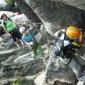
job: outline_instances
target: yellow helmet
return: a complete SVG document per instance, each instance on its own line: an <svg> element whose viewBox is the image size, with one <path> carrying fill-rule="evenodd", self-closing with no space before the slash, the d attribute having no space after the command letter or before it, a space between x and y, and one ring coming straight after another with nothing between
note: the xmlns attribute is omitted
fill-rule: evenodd
<svg viewBox="0 0 85 85"><path fill-rule="evenodd" d="M74 26L69 26L66 31L66 36L71 39L81 38L80 37L81 33L79 28L78 28Z"/></svg>

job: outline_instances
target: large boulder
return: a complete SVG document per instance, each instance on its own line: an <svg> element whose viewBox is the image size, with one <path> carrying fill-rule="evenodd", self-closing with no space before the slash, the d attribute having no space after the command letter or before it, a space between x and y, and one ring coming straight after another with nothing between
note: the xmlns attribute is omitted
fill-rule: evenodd
<svg viewBox="0 0 85 85"><path fill-rule="evenodd" d="M76 77L74 73L71 68L65 65L58 59L53 59L52 61L51 59L47 67L46 74L46 79L48 83L53 85L55 81L57 81L69 83L74 83L76 79Z"/></svg>
<svg viewBox="0 0 85 85"><path fill-rule="evenodd" d="M62 0L62 2L64 2L66 4L76 7L80 9L85 10L85 6L84 3L85 5L85 0L81 0L83 1L79 0L75 1L77 0Z"/></svg>
<svg viewBox="0 0 85 85"><path fill-rule="evenodd" d="M52 35L54 35L55 32L60 29L65 28L70 25L77 25L84 28L84 17L85 19L84 13L83 11L77 8L70 5L68 5L64 3L62 2L64 1L54 0L25 0L26 2L38 16L42 21L44 23L45 27L45 28L48 32L49 33Z"/></svg>

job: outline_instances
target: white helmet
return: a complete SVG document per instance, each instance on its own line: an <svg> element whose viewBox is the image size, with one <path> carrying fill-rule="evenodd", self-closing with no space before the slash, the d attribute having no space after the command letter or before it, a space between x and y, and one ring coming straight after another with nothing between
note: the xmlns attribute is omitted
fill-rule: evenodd
<svg viewBox="0 0 85 85"><path fill-rule="evenodd" d="M22 27L19 29L20 33L23 33L24 30L25 32L26 28L24 27Z"/></svg>

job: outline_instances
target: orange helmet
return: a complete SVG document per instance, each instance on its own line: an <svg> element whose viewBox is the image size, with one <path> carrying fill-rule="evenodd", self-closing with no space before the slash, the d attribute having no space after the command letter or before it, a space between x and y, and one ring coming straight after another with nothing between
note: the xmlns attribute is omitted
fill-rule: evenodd
<svg viewBox="0 0 85 85"><path fill-rule="evenodd" d="M66 31L66 34L68 38L73 39L80 38L81 33L79 28L78 28L74 26L69 26Z"/></svg>

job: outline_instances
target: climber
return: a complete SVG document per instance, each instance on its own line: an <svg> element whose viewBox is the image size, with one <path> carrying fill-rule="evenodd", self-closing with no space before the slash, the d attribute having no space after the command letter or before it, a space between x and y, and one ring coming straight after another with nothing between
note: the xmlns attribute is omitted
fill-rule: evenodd
<svg viewBox="0 0 85 85"><path fill-rule="evenodd" d="M28 30L26 27L22 27L18 30L22 33L22 40L26 45L30 46L33 52L34 56L36 56L39 52L41 56L43 56L43 52L41 47L34 37L33 35L30 27L28 27Z"/></svg>
<svg viewBox="0 0 85 85"><path fill-rule="evenodd" d="M73 55L71 55L78 51L81 46L82 42L83 42L83 38L82 33L78 27L74 26L70 26L66 29L60 30L55 33L55 36L59 39L56 45L57 47L61 44L60 43L62 44L60 48L57 48L58 51L54 53L56 53L56 55L57 55L59 51L63 50L63 53L64 57L69 58L71 59Z"/></svg>
<svg viewBox="0 0 85 85"><path fill-rule="evenodd" d="M1 17L2 20L3 18L4 22L4 29L6 33L8 33L9 36L12 37L13 41L14 40L16 46L19 47L20 47L21 44L22 46L21 38L21 34L18 29L18 26L12 22L12 21L9 17L8 18L6 14L2 14ZM19 44L20 42L20 46Z"/></svg>

